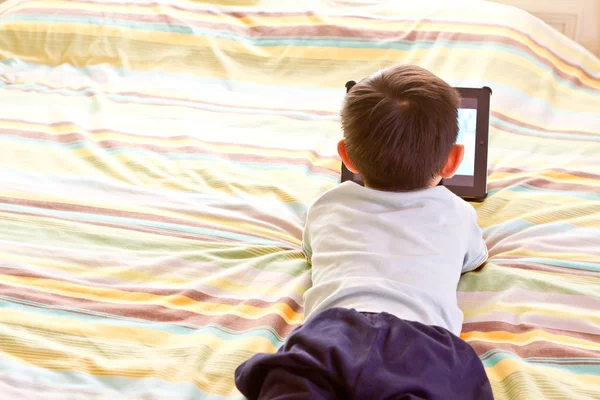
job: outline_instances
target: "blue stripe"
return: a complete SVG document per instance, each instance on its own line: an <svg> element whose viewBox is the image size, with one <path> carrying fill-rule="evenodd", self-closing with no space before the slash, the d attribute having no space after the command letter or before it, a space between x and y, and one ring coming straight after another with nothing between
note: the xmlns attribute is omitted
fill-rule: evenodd
<svg viewBox="0 0 600 400"><path fill-rule="evenodd" d="M163 106L173 106L188 107L207 111L231 113L241 114L264 115L271 115L293 117L310 120L325 120L336 121L340 119L336 113L326 114L311 113L307 111L284 110L255 108L252 109L234 106L202 103L196 103L189 101L176 99L152 98L111 93L101 92L95 89L84 89L76 91L66 88L52 89L34 84L9 84L0 81L0 88L6 87L12 89L16 89L21 88L27 90L34 90L41 93L51 93L69 96L86 96L92 94L96 94L104 98L119 102L125 101L129 103Z"/></svg>
<svg viewBox="0 0 600 400"><path fill-rule="evenodd" d="M220 231L216 228L203 228L177 224L131 218L117 217L105 215L66 211L61 211L9 204L4 204L0 203L0 210L30 213L41 216L50 216L75 220L74 222L100 222L118 224L126 227L141 226L170 231L174 231L218 237L247 243L258 244L268 246L289 248L289 244L264 239L247 235L224 231Z"/></svg>
<svg viewBox="0 0 600 400"><path fill-rule="evenodd" d="M600 134L595 136L578 134L574 133L555 131L546 131L536 130L505 121L495 116L490 116L490 124L495 126L501 129L521 132L539 137L544 137L562 139L579 139L591 142L600 142ZM599 125L600 127L600 120Z"/></svg>
<svg viewBox="0 0 600 400"><path fill-rule="evenodd" d="M506 221L486 228L482 228L483 233L484 231L484 236L488 236L493 233L504 234L512 234L520 232L530 228L536 226L536 225L524 220L516 219Z"/></svg>
<svg viewBox="0 0 600 400"><path fill-rule="evenodd" d="M54 306L32 301L0 295L0 309L9 309L21 312L59 318L64 318L89 323L97 323L106 324L108 319L111 325L155 330L177 335L190 336L201 334L210 334L224 340L236 340L260 337L270 341L276 349L285 341L271 326L256 326L249 330L241 331L235 331L216 324L210 324L203 326L188 324L184 327L180 324L172 324L127 317L83 309L62 307Z"/></svg>
<svg viewBox="0 0 600 400"><path fill-rule="evenodd" d="M123 193L146 196L154 198L174 199L198 206L207 204L213 206L215 202L223 204L234 204L261 210L268 210L273 213L279 213L292 210L293 214L289 218L303 216L310 204L298 201L286 203L268 198L256 197L248 193L241 195L229 195L225 193L212 194L155 188L147 188L135 186L102 176L78 176L55 174L48 174L40 172L18 171L6 168L0 168L0 176L21 182L35 182L39 192L43 187L38 182L51 182L52 192L56 194L56 188L70 187L70 190L84 186L90 189L104 192L113 192L119 195ZM326 185L322 188L323 192L332 186Z"/></svg>
<svg viewBox="0 0 600 400"><path fill-rule="evenodd" d="M527 357L526 360L529 361L535 362L540 361L544 361L548 362L550 361L565 362L588 363L596 363L600 364L600 358L571 358L567 357L563 358L541 357Z"/></svg>
<svg viewBox="0 0 600 400"><path fill-rule="evenodd" d="M509 359L518 360L538 366L563 370L575 374L580 374L600 376L600 364L590 364L584 361L582 364L572 365L574 364L560 364L550 363L547 361L552 361L556 359L548 359L537 357L533 359L521 358L514 354L509 352L492 350L481 355L480 358L486 359L482 361L485 368L493 368L501 361ZM581 362L578 358L576 362Z"/></svg>
<svg viewBox="0 0 600 400"><path fill-rule="evenodd" d="M327 175L316 172L312 172L308 166L296 164L287 164L273 163L267 159L265 162L253 162L237 161L225 159L216 155L206 154L156 152L140 148L132 148L121 146L107 149L103 148L97 148L99 152L112 155L134 155L158 157L170 160L190 160L203 161L234 166L255 171L264 171L279 170L299 172L312 179L316 179L326 181L332 183L339 183L340 179L332 170L332 175ZM61 143L49 141L43 139L25 138L17 135L5 134L1 134L0 141L9 140L30 145L44 146L57 148L67 150L90 149L94 150L94 140L86 141L76 140L66 143Z"/></svg>
<svg viewBox="0 0 600 400"><path fill-rule="evenodd" d="M103 398L119 399L124 398L136 399L149 398L203 400L244 400L243 396L239 395L228 397L224 397L203 392L194 384L190 382L169 382L163 379L155 378L128 378L97 376L75 371L56 371L19 363L15 361L0 358L0 382L2 379L2 375L11 376L24 382L25 386L19 387L22 392L41 399L49 393L55 394L54 389L62 394L69 393L80 398L96 398L98 394ZM40 394L39 385L52 389ZM30 390L26 385L29 381L33 385ZM5 382L11 386L10 381Z"/></svg>
<svg viewBox="0 0 600 400"><path fill-rule="evenodd" d="M502 234L512 234L528 230L529 237L540 237L552 235L555 236L559 235L564 236L590 239L594 239L600 237L600 228L582 227L563 222L564 221L541 225L537 225L525 220L519 219L512 219L483 229L485 236L495 233Z"/></svg>
<svg viewBox="0 0 600 400"><path fill-rule="evenodd" d="M534 187L530 185L525 183L514 185L504 188L500 188L490 189L488 192L488 196L494 195L499 192L504 191L509 191L521 193L534 193L539 195L548 194L554 194L559 196L568 197L574 197L589 200L596 201L600 200L600 196L590 192L570 191L563 190Z"/></svg>
<svg viewBox="0 0 600 400"><path fill-rule="evenodd" d="M591 200L595 201L600 200L600 196L596 195L597 194L591 192L569 191L557 189L541 188L532 186L526 183L522 183L516 186L512 186L508 189L514 192L523 192L543 194L549 193L554 194L561 196L573 197L582 198L587 200Z"/></svg>
<svg viewBox="0 0 600 400"><path fill-rule="evenodd" d="M51 305L8 296L0 295L0 310L11 310L29 314L33 314L30 319L37 319L35 315L47 317L60 318L79 321L83 323L100 324L108 324L118 326L148 329L176 335L191 336L202 334L210 334L227 341L260 337L269 341L276 349L285 341L271 326L257 326L245 331L235 331L216 324L201 326L190 324L185 325L151 321L135 318L127 317L89 310Z"/></svg>
<svg viewBox="0 0 600 400"><path fill-rule="evenodd" d="M286 86L281 86L281 84L269 85L251 82L224 79L181 73L173 73L162 71L153 71L131 70L114 66L110 66L105 65L92 65L82 66L68 65L68 68L77 71L84 76L93 76L106 71L128 80L137 78L141 81L159 81L169 87L183 82L187 85L211 86L216 90L221 89L229 92L252 93L267 95L279 94L284 92L292 97L308 93L314 98L333 97L341 104L345 91L342 83L339 88L331 88L300 86L294 86L295 83L300 83L300 81L292 81L286 82ZM27 69L50 73L56 67L20 60L22 59L0 59L0 65L5 65L19 69Z"/></svg>
<svg viewBox="0 0 600 400"><path fill-rule="evenodd" d="M600 272L600 263L595 263L579 261L570 261L544 258L540 257L519 257L519 262L528 262L561 267L568 268ZM576 247L573 251L577 251Z"/></svg>

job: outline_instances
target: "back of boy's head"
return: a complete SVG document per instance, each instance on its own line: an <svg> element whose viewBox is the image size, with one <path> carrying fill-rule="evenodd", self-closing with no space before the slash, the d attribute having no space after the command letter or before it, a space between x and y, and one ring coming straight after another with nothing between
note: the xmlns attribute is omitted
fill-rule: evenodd
<svg viewBox="0 0 600 400"><path fill-rule="evenodd" d="M353 86L346 96L341 115L348 157L361 174L366 184L373 189L389 191L409 191L428 187L436 176L441 172L456 141L458 132L457 109L460 104L460 96L458 92L441 79L428 71L416 66L404 65L382 70Z"/></svg>

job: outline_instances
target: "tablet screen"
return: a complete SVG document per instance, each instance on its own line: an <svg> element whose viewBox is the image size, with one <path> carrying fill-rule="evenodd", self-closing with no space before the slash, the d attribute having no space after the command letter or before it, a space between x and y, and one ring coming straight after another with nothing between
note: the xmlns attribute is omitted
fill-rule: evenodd
<svg viewBox="0 0 600 400"><path fill-rule="evenodd" d="M459 132L457 138L457 143L464 145L464 157L454 177L450 179L446 179L445 182L458 186L474 186L475 162L476 132L477 122L477 98L463 98L461 102L461 106L458 111Z"/></svg>

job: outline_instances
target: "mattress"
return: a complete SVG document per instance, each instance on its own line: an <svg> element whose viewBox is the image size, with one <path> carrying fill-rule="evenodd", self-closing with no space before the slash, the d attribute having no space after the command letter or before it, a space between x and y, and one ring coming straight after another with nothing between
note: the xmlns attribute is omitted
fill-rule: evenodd
<svg viewBox="0 0 600 400"><path fill-rule="evenodd" d="M487 2L417 2L327 0L321 1L9 0L0 3L0 397L30 399L239 399L232 375L237 366L256 352L274 352L303 320L303 294L310 286L310 269L300 248L304 214L317 196L339 183L340 162L335 145L341 134L338 117L346 80L357 80L379 69L400 63L421 65L456 86L493 88L490 125L489 198L476 207L491 257L483 269L462 276L457 295L465 317L462 336L480 355L497 399L600 399L600 61L586 50L523 11Z"/></svg>

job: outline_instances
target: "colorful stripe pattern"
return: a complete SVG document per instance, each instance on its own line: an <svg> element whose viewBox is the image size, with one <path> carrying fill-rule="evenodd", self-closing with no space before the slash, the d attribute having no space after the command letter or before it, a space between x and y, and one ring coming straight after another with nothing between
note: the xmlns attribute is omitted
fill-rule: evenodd
<svg viewBox="0 0 600 400"><path fill-rule="evenodd" d="M0 393L9 398L36 399L101 398L188 399L239 399L233 383L233 369L254 353L275 351L303 318L302 297L311 280L300 246L303 215L316 196L338 183L340 162L334 151L340 134L338 113L346 81L397 63L414 63L426 67L456 86L492 86L490 198L476 207L492 257L483 269L463 277L458 296L466 317L463 336L481 356L498 399L600 398L600 108L600 60L525 13L491 3L456 5L397 5L393 2L306 1L48 0L8 0L0 3Z"/></svg>

